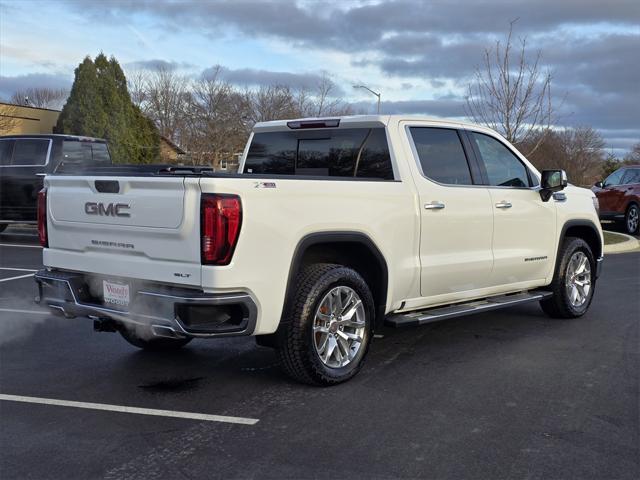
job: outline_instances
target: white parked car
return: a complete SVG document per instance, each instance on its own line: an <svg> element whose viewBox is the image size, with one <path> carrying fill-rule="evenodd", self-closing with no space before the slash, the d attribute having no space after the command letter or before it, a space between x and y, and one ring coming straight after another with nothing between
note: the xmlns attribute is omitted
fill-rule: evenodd
<svg viewBox="0 0 640 480"><path fill-rule="evenodd" d="M239 175L217 174L205 169L182 167L171 169L104 168L71 175L47 175L40 197L40 231L45 269L37 274L40 302L68 315L92 317L97 330L119 331L130 343L149 350L181 347L195 337L254 335L260 344L278 348L284 369L297 380L329 386L349 379L361 370L374 330L384 322L396 326L419 325L441 319L538 300L548 315L565 318L580 317L589 307L603 256L603 238L593 192L568 185L563 170L538 171L512 146L491 129L457 122L400 116L355 116L351 117L266 122L255 125L241 161Z"/></svg>

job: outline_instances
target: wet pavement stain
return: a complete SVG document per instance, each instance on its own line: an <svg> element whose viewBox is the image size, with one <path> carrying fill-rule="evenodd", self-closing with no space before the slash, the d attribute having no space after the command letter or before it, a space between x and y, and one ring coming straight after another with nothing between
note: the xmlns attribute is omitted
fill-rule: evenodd
<svg viewBox="0 0 640 480"><path fill-rule="evenodd" d="M178 379L167 379L141 385L138 385L139 388L152 392L181 392L196 389L201 381L205 377L193 377L195 378Z"/></svg>

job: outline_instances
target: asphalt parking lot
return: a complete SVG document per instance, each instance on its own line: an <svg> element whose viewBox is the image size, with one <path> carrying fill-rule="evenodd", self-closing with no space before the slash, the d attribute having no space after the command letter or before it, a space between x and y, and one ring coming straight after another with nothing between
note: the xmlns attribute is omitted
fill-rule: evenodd
<svg viewBox="0 0 640 480"><path fill-rule="evenodd" d="M351 382L327 390L295 384L280 372L276 356L271 349L256 346L252 338L194 341L184 350L171 354L140 353L114 333L93 333L91 321L52 316L31 303L36 290L30 274L42 264L32 231L13 229L0 236L0 476L4 478L258 478L271 477L304 478L556 478L640 478L640 253L608 255L590 312L579 320L561 321L546 318L536 304L404 330L384 329L374 341L364 370ZM170 417L170 412L189 412L219 417L200 419ZM25 397L78 404L25 403ZM105 404L117 411L95 410L86 403ZM136 413L122 413L126 406L147 409ZM150 409L167 411L149 416Z"/></svg>

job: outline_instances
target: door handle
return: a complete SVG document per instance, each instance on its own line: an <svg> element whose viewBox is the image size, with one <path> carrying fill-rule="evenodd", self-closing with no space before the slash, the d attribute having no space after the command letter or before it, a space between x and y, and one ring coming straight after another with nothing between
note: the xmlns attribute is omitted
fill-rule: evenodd
<svg viewBox="0 0 640 480"><path fill-rule="evenodd" d="M426 209L432 210L439 209L443 209L445 208L445 204L442 203L437 201L432 201L432 202L425 204L424 207Z"/></svg>
<svg viewBox="0 0 640 480"><path fill-rule="evenodd" d="M509 202L503 200L503 201L500 202L495 204L495 207L498 208L503 209L507 209L512 207L512 204Z"/></svg>

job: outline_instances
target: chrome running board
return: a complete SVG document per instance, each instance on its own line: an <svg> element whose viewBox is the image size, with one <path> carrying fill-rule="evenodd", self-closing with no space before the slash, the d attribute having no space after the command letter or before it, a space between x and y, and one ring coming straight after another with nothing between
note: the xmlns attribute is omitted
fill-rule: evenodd
<svg viewBox="0 0 640 480"><path fill-rule="evenodd" d="M534 291L497 296L469 302L437 307L404 313L392 314L385 319L385 324L395 327L416 326L446 319L494 310L534 301L539 301L552 295L552 292L540 290L534 290Z"/></svg>

